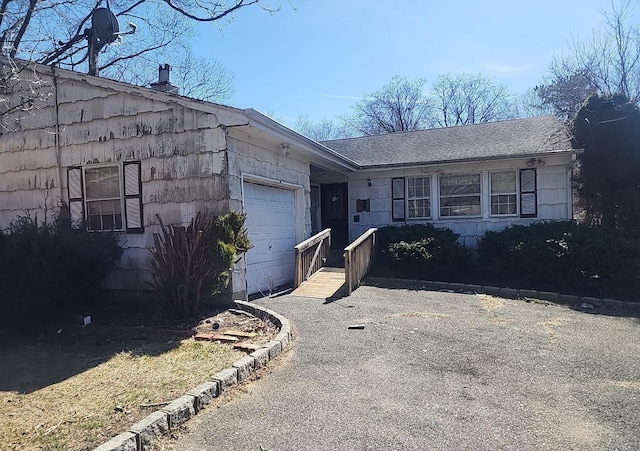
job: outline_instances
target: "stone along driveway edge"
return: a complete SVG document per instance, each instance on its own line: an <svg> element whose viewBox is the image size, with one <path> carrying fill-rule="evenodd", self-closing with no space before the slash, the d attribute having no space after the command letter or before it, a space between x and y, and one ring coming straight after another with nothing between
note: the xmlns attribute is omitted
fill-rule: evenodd
<svg viewBox="0 0 640 451"><path fill-rule="evenodd" d="M246 379L259 368L264 366L286 349L292 338L291 327L288 319L266 308L243 301L233 301L237 307L263 320L268 320L275 324L280 330L276 337L261 348L233 363L231 367L218 372L208 381L194 388L181 397L175 400L163 408L154 412L133 425L128 430L96 448L95 451L141 451L159 437L170 432L174 428L184 423L199 412L210 402L224 392Z"/></svg>

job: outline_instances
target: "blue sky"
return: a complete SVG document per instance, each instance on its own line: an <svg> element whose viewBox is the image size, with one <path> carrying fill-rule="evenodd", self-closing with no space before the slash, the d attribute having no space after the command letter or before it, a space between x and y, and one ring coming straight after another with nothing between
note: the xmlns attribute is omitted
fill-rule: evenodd
<svg viewBox="0 0 640 451"><path fill-rule="evenodd" d="M253 108L275 116L291 127L300 114L308 114L312 120L331 119L349 113L354 102L388 83L395 74L411 79L426 78L428 87L439 74L481 73L507 85L515 93L520 93L540 82L544 71L554 55L566 51L572 39L590 36L593 28L601 25L603 9L610 9L611 0L460 0L447 2L442 0L281 0L281 10L273 16L255 7L240 9L232 23L217 28L211 25L198 28L201 34L194 44L196 54L218 59L234 74L236 91L230 104L242 108ZM634 11L634 20L639 18L640 4ZM278 4L279 0L270 0L272 5Z"/></svg>

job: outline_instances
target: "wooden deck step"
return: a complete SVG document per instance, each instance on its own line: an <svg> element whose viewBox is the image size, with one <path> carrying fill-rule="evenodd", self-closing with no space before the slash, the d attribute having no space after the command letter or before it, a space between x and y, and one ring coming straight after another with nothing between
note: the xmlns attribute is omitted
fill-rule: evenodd
<svg viewBox="0 0 640 451"><path fill-rule="evenodd" d="M343 268L322 268L292 292L291 295L295 296L325 299L339 295L339 292L345 283L345 274Z"/></svg>

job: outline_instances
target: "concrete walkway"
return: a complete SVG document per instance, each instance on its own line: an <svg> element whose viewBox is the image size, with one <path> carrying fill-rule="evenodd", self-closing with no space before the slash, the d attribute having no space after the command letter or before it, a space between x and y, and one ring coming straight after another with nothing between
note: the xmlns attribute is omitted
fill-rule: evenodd
<svg viewBox="0 0 640 451"><path fill-rule="evenodd" d="M314 450L487 449L547 450L568 449L591 450L609 449L640 450L640 326L638 319L585 314L563 307L495 298L491 296L361 287L350 296L330 303L316 299L289 296L256 302L291 319L299 340L281 367L249 386L246 392L219 408L203 412L175 444L177 450ZM362 330L349 330L351 324L365 324Z"/></svg>

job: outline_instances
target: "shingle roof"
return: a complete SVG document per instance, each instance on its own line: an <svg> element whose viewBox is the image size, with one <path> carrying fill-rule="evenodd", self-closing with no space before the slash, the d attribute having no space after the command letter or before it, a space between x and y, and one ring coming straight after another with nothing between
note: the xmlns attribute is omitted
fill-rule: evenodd
<svg viewBox="0 0 640 451"><path fill-rule="evenodd" d="M540 155L562 152L573 152L571 142L565 125L553 116L541 116L532 118L405 132L328 141L323 144L357 163L362 167L435 163L506 158L511 157Z"/></svg>

